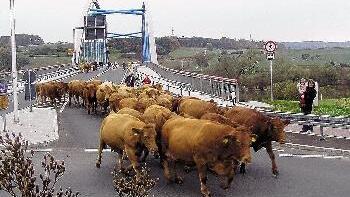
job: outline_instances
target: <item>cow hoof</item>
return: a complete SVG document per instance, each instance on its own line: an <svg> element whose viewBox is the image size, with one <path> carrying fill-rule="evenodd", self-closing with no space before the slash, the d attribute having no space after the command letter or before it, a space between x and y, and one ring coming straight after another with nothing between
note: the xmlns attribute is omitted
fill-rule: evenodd
<svg viewBox="0 0 350 197"><path fill-rule="evenodd" d="M192 170L190 166L185 165L184 168L184 170L187 174L191 172Z"/></svg>
<svg viewBox="0 0 350 197"><path fill-rule="evenodd" d="M202 192L202 196L205 197L211 197L211 193L207 190L203 191Z"/></svg>
<svg viewBox="0 0 350 197"><path fill-rule="evenodd" d="M276 178L278 178L279 174L278 170L273 170L273 176Z"/></svg>
<svg viewBox="0 0 350 197"><path fill-rule="evenodd" d="M241 166L240 169L240 174L245 174L246 172L245 166Z"/></svg>
<svg viewBox="0 0 350 197"><path fill-rule="evenodd" d="M183 182L183 178L178 176L178 177L175 178L175 183L178 184L183 184L184 180Z"/></svg>
<svg viewBox="0 0 350 197"><path fill-rule="evenodd" d="M100 165L100 163L96 163L96 167L99 168L100 168L101 163Z"/></svg>
<svg viewBox="0 0 350 197"><path fill-rule="evenodd" d="M227 184L220 184L220 187L224 190L230 189L228 188L231 187Z"/></svg>

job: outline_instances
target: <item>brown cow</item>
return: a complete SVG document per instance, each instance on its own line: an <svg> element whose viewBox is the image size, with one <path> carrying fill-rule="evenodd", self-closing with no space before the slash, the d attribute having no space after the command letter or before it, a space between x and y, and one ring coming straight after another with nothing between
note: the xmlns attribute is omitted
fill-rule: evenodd
<svg viewBox="0 0 350 197"><path fill-rule="evenodd" d="M221 108L214 103L205 101L198 99L193 99L191 98L187 99L181 100L178 109L178 113L181 113L186 114L199 119L203 115L208 112L222 114L222 112Z"/></svg>
<svg viewBox="0 0 350 197"><path fill-rule="evenodd" d="M114 114L112 113L105 118L102 123L100 130L100 140L97 163L96 162L96 167L100 168L102 151L106 145L110 146L112 150L119 153L119 158L118 160L120 169L124 170L122 162L122 153L125 151L136 173L137 179L140 179L139 164L138 160L140 156L138 150L143 149L143 147L138 146L144 146L152 152L158 151L155 141L156 133L155 129L154 124L146 124L135 117L127 114Z"/></svg>
<svg viewBox="0 0 350 197"><path fill-rule="evenodd" d="M214 113L207 113L203 115L200 119L209 120L223 124L225 124L233 127L236 128L240 126L239 124L222 115Z"/></svg>
<svg viewBox="0 0 350 197"><path fill-rule="evenodd" d="M86 85L86 82L84 81L77 80L73 80L68 83L69 102L69 106L71 106L71 101L72 97L75 98L75 101L77 105L80 105L79 99L82 98L83 98L83 90Z"/></svg>
<svg viewBox="0 0 350 197"><path fill-rule="evenodd" d="M272 140L283 144L285 143L285 133L284 129L287 124L289 124L289 120L282 120L278 118L270 118L255 110L242 107L234 107L226 112L225 116L231 120L241 125L252 128L252 133L258 136L256 141L252 145L254 151L258 151L263 147L265 147L267 152L268 153L272 163L272 173L276 176L279 174L275 160L275 156L272 149ZM245 164L242 164L240 172L245 173Z"/></svg>
<svg viewBox="0 0 350 197"><path fill-rule="evenodd" d="M124 98L120 100L118 108L121 109L126 107L137 110L136 105L137 107L138 99L136 98Z"/></svg>
<svg viewBox="0 0 350 197"><path fill-rule="evenodd" d="M164 107L157 105L150 105L145 111L143 115L143 119L145 122L146 123L151 123L155 124L155 128L157 133L156 141L159 151L161 148L161 130L165 122L176 114L168 109ZM160 158L162 164L163 157L162 159L162 155L160 155Z"/></svg>
<svg viewBox="0 0 350 197"><path fill-rule="evenodd" d="M83 90L83 99L85 100L85 104L89 115L92 112L97 113L97 100L96 95L97 89L97 85L90 83L85 86Z"/></svg>
<svg viewBox="0 0 350 197"><path fill-rule="evenodd" d="M252 137L248 132L238 132L233 128L227 125L215 123L215 122L207 120L190 119L184 118L170 118L164 125L162 129L162 148L161 152L165 159L163 163L165 176L167 180L171 182L173 181L181 183L182 179L176 175L176 172L171 172L169 168L175 169L176 161L194 162L198 170L201 186L201 191L204 196L210 196L210 193L206 185L207 175L207 166L219 175L226 177L228 179L220 186L225 189L228 188L233 179L234 171L233 164L234 166L236 160L241 161L249 162L251 157L250 154L250 148Z"/></svg>
<svg viewBox="0 0 350 197"><path fill-rule="evenodd" d="M128 114L137 118L142 121L143 121L143 114L138 111L135 110L127 107L124 108L119 110L116 114Z"/></svg>

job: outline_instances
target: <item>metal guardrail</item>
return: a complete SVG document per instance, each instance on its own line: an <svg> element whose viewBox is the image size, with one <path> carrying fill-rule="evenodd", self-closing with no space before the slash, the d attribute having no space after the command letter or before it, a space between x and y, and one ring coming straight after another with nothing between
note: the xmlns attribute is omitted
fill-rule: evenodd
<svg viewBox="0 0 350 197"><path fill-rule="evenodd" d="M309 125L320 126L321 135L324 136L323 129L325 127L344 129L350 129L350 116L341 116L335 117L324 115L319 116L313 114L305 115L301 113L296 113L275 111L265 108L255 108L259 111L269 116L278 116L284 119L287 119L294 123L301 125ZM166 86L169 91L170 87L180 89L180 96L191 96L191 91L195 90L199 92L204 95L207 95L213 98L220 99L227 102L231 101L232 105L229 105L230 107L236 105L229 99L228 95L227 97L218 96L217 94L213 94L210 90L208 94L208 92L200 91L196 90L195 86L190 82L192 81L186 83L171 79L167 79L164 77L159 78L152 76L158 83L162 80L166 82L166 84L161 84ZM177 76L173 76L168 73L158 66L149 66L152 70L156 71L161 76L170 76L170 78L178 78ZM254 107L240 103L238 104L248 107ZM143 75L146 73L138 72ZM161 75L159 71L163 73Z"/></svg>
<svg viewBox="0 0 350 197"><path fill-rule="evenodd" d="M350 131L350 115L348 116L339 116L319 115L311 114L305 115L302 113L283 112L279 111L274 111L270 109L264 108L254 108L257 110L269 116L274 117L278 116L279 117L290 120L292 124L293 123L301 125L307 125L320 126L320 131L322 136L324 136L324 134L323 130L325 127L343 129L349 129ZM251 107L253 106L248 106Z"/></svg>
<svg viewBox="0 0 350 197"><path fill-rule="evenodd" d="M45 81L50 81L59 80L63 78L71 76L80 72L79 67L71 67L61 70L55 71L41 75L37 76L37 81L36 79L35 83L39 83ZM19 92L23 92L24 91L24 87L21 86L19 90ZM26 82L22 80L17 82L20 84L24 84ZM12 95L12 91L10 91L6 94L8 95Z"/></svg>
<svg viewBox="0 0 350 197"><path fill-rule="evenodd" d="M57 69L60 68L64 68L72 65L68 64L61 64L59 65L51 65L38 68L34 68L31 70L36 71L44 71L57 68ZM1 72L0 75L0 77L11 76L12 74L12 72ZM22 74L26 72L28 70L20 70L19 69L18 74Z"/></svg>
<svg viewBox="0 0 350 197"><path fill-rule="evenodd" d="M152 76L153 80L153 84L156 83L160 84L166 87L166 91L167 90L171 92L171 88L178 90L179 90L179 93L178 94L173 92L174 95L185 96L193 96L192 93L194 92L198 92L200 95L207 96L218 101L222 101L218 103L218 105L226 107L226 106L230 107L234 106L234 101L230 100L227 98L217 97L219 96L209 94L205 92L201 92L193 89L192 84L180 82L178 81L165 78L161 77ZM138 75L147 75L147 73L144 73L140 71L137 71Z"/></svg>
<svg viewBox="0 0 350 197"><path fill-rule="evenodd" d="M205 94L210 95L224 99L230 98L232 92L235 92L235 96L234 101L239 103L239 87L237 79L231 79L214 76L207 75L191 72L181 71L164 67L160 65L153 65L151 64L146 66L150 67L153 70L157 72L158 74L164 78L168 78L174 81L178 81L187 84L191 84L192 89Z"/></svg>

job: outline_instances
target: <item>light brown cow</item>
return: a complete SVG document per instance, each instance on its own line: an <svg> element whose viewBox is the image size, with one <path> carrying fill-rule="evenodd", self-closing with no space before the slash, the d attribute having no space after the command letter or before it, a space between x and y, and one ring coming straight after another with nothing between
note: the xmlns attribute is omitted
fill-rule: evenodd
<svg viewBox="0 0 350 197"><path fill-rule="evenodd" d="M182 182L182 179L176 175L175 168L176 161L194 162L198 170L201 186L201 191L204 196L210 196L210 193L206 185L207 175L207 167L209 167L219 175L226 177L228 179L220 186L225 189L228 188L233 179L234 171L233 165L235 164L235 160L249 162L251 157L250 152L250 148L252 137L250 134L243 132L242 133L227 125L217 123L208 120L204 120L181 118L172 118L165 123L162 129L162 149L161 154L166 157L163 163L165 176L168 181Z"/></svg>
<svg viewBox="0 0 350 197"><path fill-rule="evenodd" d="M105 82L103 83L97 87L96 95L97 103L100 107L102 112L103 109L104 113L107 113L107 109L109 105L109 98L111 94L115 91L113 84L110 82Z"/></svg>
<svg viewBox="0 0 350 197"><path fill-rule="evenodd" d="M120 100L118 108L121 109L125 108L126 107L137 110L137 106L136 108L138 101L138 99L136 98L124 98Z"/></svg>
<svg viewBox="0 0 350 197"><path fill-rule="evenodd" d="M9 100L7 95L0 95L0 110L4 110L8 108L9 104Z"/></svg>
<svg viewBox="0 0 350 197"><path fill-rule="evenodd" d="M139 167L140 167L138 160L139 158L139 150L144 148L139 146L144 146L152 152L158 151L155 141L156 133L155 129L154 124L146 124L135 117L127 114L114 114L112 113L105 118L102 123L100 130L100 142L96 167L100 168L102 151L106 145L110 146L112 150L119 152L119 157L118 161L120 169L124 170L122 162L122 153L125 151L136 173L137 179L141 178L140 177Z"/></svg>
<svg viewBox="0 0 350 197"><path fill-rule="evenodd" d="M138 111L135 110L127 107L124 108L119 110L116 114L128 114L137 118L142 121L143 121L143 114ZM147 123L149 122L144 122Z"/></svg>
<svg viewBox="0 0 350 197"><path fill-rule="evenodd" d="M80 98L83 98L83 89L86 85L86 83L85 81L77 80L73 80L68 83L69 102L69 106L71 106L71 103L72 97L75 98L75 101L77 105L80 105L80 101L79 103Z"/></svg>
<svg viewBox="0 0 350 197"><path fill-rule="evenodd" d="M210 113L208 112L222 114L223 112L220 107L215 104L215 103L204 101L199 99L195 99L189 98L190 99L185 99L181 100L177 112L180 113L187 114L191 116L199 119L203 115L206 113Z"/></svg>
<svg viewBox="0 0 350 197"><path fill-rule="evenodd" d="M267 152L268 153L272 163L272 173L276 176L279 174L275 160L275 156L272 149L272 141L275 141L284 144L286 139L285 132L284 130L285 126L289 124L289 120L282 120L278 118L270 118L255 110L242 107L234 107L226 112L224 115L232 121L250 128L252 133L258 136L256 141L252 145L254 151L258 151L263 147L265 147ZM245 163L241 167L241 173L245 173Z"/></svg>

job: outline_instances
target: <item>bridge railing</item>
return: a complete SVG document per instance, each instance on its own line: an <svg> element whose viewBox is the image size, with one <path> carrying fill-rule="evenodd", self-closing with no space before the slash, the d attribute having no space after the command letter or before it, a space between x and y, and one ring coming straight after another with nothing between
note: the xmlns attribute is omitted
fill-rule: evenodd
<svg viewBox="0 0 350 197"><path fill-rule="evenodd" d="M224 100L229 100L235 103L239 103L239 88L238 81L234 79L231 79L214 76L207 75L191 72L181 71L174 69L167 68L160 65L156 65L150 64L148 67L155 71L164 78L167 78L173 81L182 82L180 83L188 84L191 88L191 89L199 92L203 94L211 95L212 97L216 97L220 98Z"/></svg>
<svg viewBox="0 0 350 197"><path fill-rule="evenodd" d="M281 117L281 118L290 120L292 124L293 123L301 125L308 125L319 126L320 128L320 135L324 137L325 136L324 129L325 127L332 128L342 129L346 129L350 131L350 116L339 116L319 115L311 114L305 115L302 113L283 112L279 111L274 111L270 109L264 108L254 108L257 110L269 116L274 117Z"/></svg>
<svg viewBox="0 0 350 197"><path fill-rule="evenodd" d="M170 90L171 88L179 90L179 95L184 96L192 96L191 93L193 91L197 91L210 96L210 97L223 100L224 101L230 101L229 97L225 97L223 86L219 87L213 88L213 80L215 83L215 77L210 78L206 76L202 76L199 74L195 74L187 72L179 71L158 66L154 65L148 65L151 69L155 71L163 77L160 78L154 77L154 82L162 84L166 87L167 90ZM301 125L309 125L320 126L320 131L322 136L325 136L323 130L324 126L325 127L344 129L350 129L350 116L330 117L332 116L320 116L312 114L308 115L305 115L301 113L281 112L265 108L255 108L259 111L269 116L277 116L285 119L289 119L293 123ZM236 87L237 95L238 93L238 84ZM140 73L144 75L146 73ZM246 107L252 107L251 105Z"/></svg>

